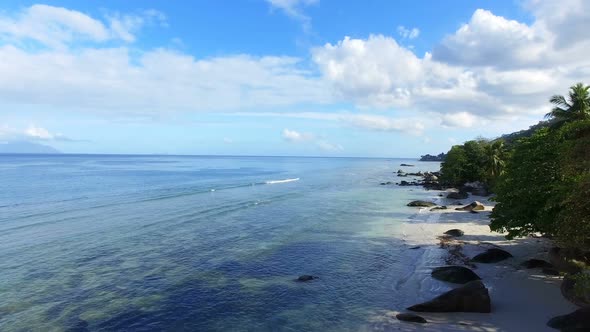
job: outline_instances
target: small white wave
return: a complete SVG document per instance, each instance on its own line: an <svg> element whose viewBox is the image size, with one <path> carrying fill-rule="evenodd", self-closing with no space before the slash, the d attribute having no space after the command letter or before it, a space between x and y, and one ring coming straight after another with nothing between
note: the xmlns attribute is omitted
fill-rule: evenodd
<svg viewBox="0 0 590 332"><path fill-rule="evenodd" d="M286 183L291 182L298 181L301 179L299 178L290 178L292 179L276 180L272 180L264 182L267 184L273 184Z"/></svg>

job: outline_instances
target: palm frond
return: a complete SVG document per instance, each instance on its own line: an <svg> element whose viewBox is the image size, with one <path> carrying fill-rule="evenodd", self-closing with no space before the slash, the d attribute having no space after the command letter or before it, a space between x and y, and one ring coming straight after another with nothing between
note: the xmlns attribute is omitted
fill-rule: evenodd
<svg viewBox="0 0 590 332"><path fill-rule="evenodd" d="M568 108L572 106L566 101L566 100L564 96L560 95L555 95L551 97L550 102L555 105L559 107Z"/></svg>

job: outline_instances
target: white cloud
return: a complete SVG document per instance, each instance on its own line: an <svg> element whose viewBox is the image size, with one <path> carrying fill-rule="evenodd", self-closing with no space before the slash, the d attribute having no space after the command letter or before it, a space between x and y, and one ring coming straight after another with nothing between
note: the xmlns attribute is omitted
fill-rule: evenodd
<svg viewBox="0 0 590 332"><path fill-rule="evenodd" d="M192 56L169 50L161 49L145 52L135 59L127 48L85 49L81 51L50 51L31 53L9 45L0 48L0 98L4 103L49 105L61 108L99 110L103 112L128 113L162 113L178 111L209 111L258 108L306 103L326 103L331 99L328 87L324 82L299 68L300 59L288 57L256 57L241 55L203 59L196 59Z"/></svg>
<svg viewBox="0 0 590 332"><path fill-rule="evenodd" d="M590 20L590 2L570 0L572 5L568 6L569 2L558 6L557 15L550 15L556 2L532 1L529 5L536 17L535 23L529 25L502 17L485 10L476 10L470 20L453 34L448 36L436 47L432 55L428 53L420 57L391 37L373 34L366 39L355 39L347 37L335 44L329 44L313 49L313 59L318 65L325 79L331 82L338 98L350 101L363 108L401 109L420 114L431 113L447 114L451 113L468 114L492 121L516 114L526 117L533 115L539 116L547 112L549 107L547 100L553 94L563 92L574 82L586 81L590 74L590 59L586 55L590 45L590 37L584 33L577 33L571 45L560 48L555 43L564 35L563 31L553 31L558 28L570 29L572 24L567 19L570 14L582 32ZM400 30L403 36L409 29ZM464 117L464 124L472 122ZM452 124L447 116L446 124Z"/></svg>
<svg viewBox="0 0 590 332"><path fill-rule="evenodd" d="M316 147L323 151L330 152L337 152L345 150L340 144L336 144L329 142L325 139L321 138L314 134L306 132L300 132L292 130L285 128L282 132L283 139L289 142L294 143L302 143L311 144Z"/></svg>
<svg viewBox="0 0 590 332"><path fill-rule="evenodd" d="M25 129L18 129L11 127L7 125L0 125L0 140L9 141L18 141L22 140L29 141L58 141L73 142L77 141L67 137L60 133L51 133L48 129L31 124Z"/></svg>
<svg viewBox="0 0 590 332"><path fill-rule="evenodd" d="M412 28L410 29L403 26L398 26L397 30L399 35L403 38L406 39L414 39L418 37L420 33L420 30L417 28Z"/></svg>
<svg viewBox="0 0 590 332"><path fill-rule="evenodd" d="M468 128L474 126L478 121L478 117L474 115L467 112L458 112L460 113L455 113L443 114L441 124L448 127L457 127Z"/></svg>
<svg viewBox="0 0 590 332"><path fill-rule="evenodd" d="M132 42L136 39L134 33L147 23L152 21L165 22L165 16L160 12L153 10L147 10L138 14L126 15L114 14L107 17L109 22L108 26L100 20L81 12L60 7L38 4L27 8L12 17L8 16L0 17L0 39L10 43L21 44L28 41L33 41L51 48L64 48L73 43L84 42L92 42L99 43L111 40L122 40L126 42Z"/></svg>
<svg viewBox="0 0 590 332"><path fill-rule="evenodd" d="M301 22L304 31L309 32L311 29L311 18L304 13L303 8L310 5L317 4L320 0L265 0L270 4L272 8L278 9L282 11L288 16L292 18Z"/></svg>
<svg viewBox="0 0 590 332"><path fill-rule="evenodd" d="M47 129L35 126L36 125L31 125L25 130L25 134L33 138L45 140L51 140L55 138L56 136L48 131Z"/></svg>
<svg viewBox="0 0 590 332"><path fill-rule="evenodd" d="M282 132L282 138L286 140L292 142L305 142L315 140L315 136L314 135L310 133L300 132L293 130L292 130L285 128Z"/></svg>
<svg viewBox="0 0 590 332"><path fill-rule="evenodd" d="M57 108L72 112L106 113L117 117L165 115L170 112L280 112L296 105L312 106L322 110L323 105L351 103L365 113L303 112L293 116L335 121L343 125L367 130L401 132L419 134L430 126L469 126L478 122L498 123L507 117L542 115L548 111L547 97L556 93L565 93L570 84L590 78L590 60L587 56L590 40L586 33L572 33L586 30L590 25L590 2L578 0L563 2L530 0L526 6L536 18L531 24L514 21L485 10L476 10L464 25L441 41L431 54L417 55L408 47L401 45L392 36L374 35L361 39L347 37L312 49L312 61L286 56L254 56L239 54L198 58L182 52L164 48L149 49L131 48L128 43L140 38L140 29L149 24L166 25L165 16L159 12L112 13L103 18L96 18L82 12L44 5L35 5L17 13L9 13L0 17L0 108L22 105L40 105L40 109ZM271 6L298 20L310 22L303 9L317 1L269 0ZM410 39L419 35L418 28L399 27L401 36ZM388 112L374 115L376 110Z"/></svg>
<svg viewBox="0 0 590 332"><path fill-rule="evenodd" d="M397 119L374 115L362 114L358 115L351 115L341 118L356 127L374 131L397 132L404 132L417 135L421 135L425 127L421 121L417 121L414 119Z"/></svg>
<svg viewBox="0 0 590 332"><path fill-rule="evenodd" d="M487 65L503 67L519 67L538 60L546 50L548 45L539 32L525 24L496 15L486 10L479 9L474 12L469 23L465 24L452 35L448 36L434 49L433 56L436 60L448 63L474 66Z"/></svg>

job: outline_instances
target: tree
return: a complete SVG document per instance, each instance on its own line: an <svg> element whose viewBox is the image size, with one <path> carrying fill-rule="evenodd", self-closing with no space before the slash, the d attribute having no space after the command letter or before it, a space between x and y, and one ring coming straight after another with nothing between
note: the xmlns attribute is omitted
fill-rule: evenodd
<svg viewBox="0 0 590 332"><path fill-rule="evenodd" d="M559 141L554 133L545 128L540 130L530 137L519 140L515 145L510 158L507 163L504 174L500 178L495 188L496 195L495 199L497 203L491 215L492 219L490 227L493 231L508 232L508 237L523 236L537 232L548 234L555 234L555 218L560 209L556 205L559 201L558 191L556 183L560 181L559 156Z"/></svg>
<svg viewBox="0 0 590 332"><path fill-rule="evenodd" d="M493 181L494 179L503 174L505 165L505 160L506 154L503 141L499 140L490 143L484 147L486 158L486 168L488 179Z"/></svg>
<svg viewBox="0 0 590 332"><path fill-rule="evenodd" d="M567 99L561 95L555 95L549 100L555 106L552 111L546 114L546 117L555 120L557 125L561 125L564 123L573 121L590 119L590 86L586 86L582 83L578 83L570 87L569 95Z"/></svg>
<svg viewBox="0 0 590 332"><path fill-rule="evenodd" d="M451 185L461 185L463 180L464 166L467 160L466 157L465 150L462 145L454 145L451 149L447 154L444 161L441 165L441 180L445 183Z"/></svg>
<svg viewBox="0 0 590 332"><path fill-rule="evenodd" d="M509 237L522 236L537 232L555 236L557 241L564 247L590 250L590 120L582 120L563 124L560 128L544 128L537 131L533 136L517 141L506 165L505 172L500 178L495 188L497 204L492 212L490 228L494 231L507 232Z"/></svg>

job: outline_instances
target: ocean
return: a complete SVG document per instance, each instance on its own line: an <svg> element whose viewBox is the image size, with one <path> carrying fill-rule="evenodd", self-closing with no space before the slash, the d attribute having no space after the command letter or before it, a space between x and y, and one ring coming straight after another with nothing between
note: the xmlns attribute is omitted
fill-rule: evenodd
<svg viewBox="0 0 590 332"><path fill-rule="evenodd" d="M398 229L400 225L415 218L417 209L405 206L409 200L434 198L437 194L418 187L381 186L380 182L400 180L394 174L402 163L416 164L406 171L437 170L440 163L420 162L414 159L178 156L74 155L0 155L0 331L355 331L372 329L375 317L388 310L402 309L415 289L403 286L413 272L413 263L420 259L421 250L410 250ZM315 275L318 279L308 282L295 282L296 277L304 274Z"/></svg>

